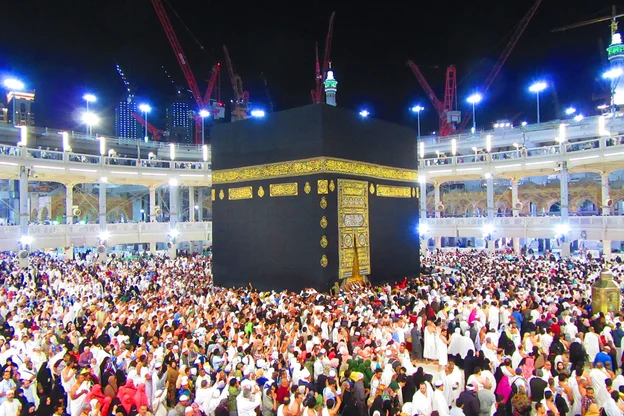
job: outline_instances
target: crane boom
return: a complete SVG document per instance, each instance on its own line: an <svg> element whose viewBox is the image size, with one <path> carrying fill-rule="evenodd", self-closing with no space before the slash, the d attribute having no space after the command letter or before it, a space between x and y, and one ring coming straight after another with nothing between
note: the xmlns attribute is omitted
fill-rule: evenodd
<svg viewBox="0 0 624 416"><path fill-rule="evenodd" d="M249 93L243 89L242 77L234 72L234 68L227 49L225 45L223 48L227 67L231 83L233 88L235 101L234 101L232 111L232 121L243 120L247 118L249 110Z"/></svg>
<svg viewBox="0 0 624 416"><path fill-rule="evenodd" d="M218 76L220 72L220 63L217 63L214 68L210 78L206 92L203 101L205 104L209 104L211 99L212 93L214 89L216 82Z"/></svg>
<svg viewBox="0 0 624 416"><path fill-rule="evenodd" d="M315 89L311 91L312 101L314 103L320 103L320 96L319 98L317 92L320 88L320 84L322 81L318 52L318 41L315 44Z"/></svg>
<svg viewBox="0 0 624 416"><path fill-rule="evenodd" d="M455 66L451 65L447 68L445 88L444 102L440 102L432 89L427 82L420 70L419 67L411 61L406 62L418 80L420 84L425 91L437 113L439 118L439 134L442 136L446 136L454 132L455 128L450 116L453 108L456 86L456 71Z"/></svg>
<svg viewBox="0 0 624 416"><path fill-rule="evenodd" d="M552 33L559 32L580 27L585 26L592 24L624 17L624 14L620 14L616 15L611 16L606 16L598 18L588 20L561 27L556 28L551 30Z"/></svg>
<svg viewBox="0 0 624 416"><path fill-rule="evenodd" d="M323 63L321 68L318 55L318 43L316 44L315 51L316 55L315 78L315 90L312 91L312 97L313 103L321 103L324 97L323 82L327 74L329 68L331 52L331 47L333 35L333 29L335 12L332 12L329 23L325 44L324 56Z"/></svg>
<svg viewBox="0 0 624 416"><path fill-rule="evenodd" d="M444 108L443 104L439 100L432 89L427 82L420 70L418 66L416 65L410 60L406 63L410 68L418 80L434 107L436 111L439 115L443 112Z"/></svg>
<svg viewBox="0 0 624 416"><path fill-rule="evenodd" d="M152 138L156 141L161 141L163 136L163 131L157 128L151 124L152 123L147 122L147 131L152 134ZM146 126L146 120L141 116L137 113L135 111L132 115L139 123L140 124L144 127Z"/></svg>
<svg viewBox="0 0 624 416"><path fill-rule="evenodd" d="M204 104L195 77L189 66L188 61L178 40L174 30L162 4L161 0L151 0L163 28L186 79L192 94L199 108L203 108Z"/></svg>
<svg viewBox="0 0 624 416"><path fill-rule="evenodd" d="M537 0L525 15L517 27L499 58L487 77L481 88L480 92L483 94L487 92L499 73L523 33L536 12L541 3L542 0ZM463 118L459 130L463 131L472 118L472 114L468 112L467 116Z"/></svg>

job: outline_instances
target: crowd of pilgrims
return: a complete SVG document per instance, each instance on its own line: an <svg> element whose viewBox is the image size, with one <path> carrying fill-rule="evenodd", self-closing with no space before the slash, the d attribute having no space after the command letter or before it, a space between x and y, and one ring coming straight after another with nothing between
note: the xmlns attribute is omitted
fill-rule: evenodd
<svg viewBox="0 0 624 416"><path fill-rule="evenodd" d="M423 267L433 273L378 286L361 285L355 290L328 295L310 289L297 293L259 292L252 287L228 289L212 286L209 255L187 255L172 259L150 256L129 259L113 258L104 265L86 259L62 260L43 254L33 255L29 269L20 269L18 260L12 255L0 255L0 416L38 415L279 416L527 416L624 415L624 377L621 373L624 331L622 315L591 312L591 285L604 266L610 268L618 285L624 281L624 267L590 259L563 260L553 257L525 257L501 253L437 251L422 257Z"/></svg>

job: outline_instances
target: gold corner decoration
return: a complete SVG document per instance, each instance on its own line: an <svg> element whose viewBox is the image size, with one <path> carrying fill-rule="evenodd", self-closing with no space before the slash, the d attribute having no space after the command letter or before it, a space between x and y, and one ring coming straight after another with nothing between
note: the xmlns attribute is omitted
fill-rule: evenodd
<svg viewBox="0 0 624 416"><path fill-rule="evenodd" d="M412 188L410 187L398 186L382 185L378 184L377 187L377 196L381 197L402 198L411 198Z"/></svg>
<svg viewBox="0 0 624 416"><path fill-rule="evenodd" d="M320 225L324 230L327 227L328 223L327 218L324 216L323 215L320 221Z"/></svg>
<svg viewBox="0 0 624 416"><path fill-rule="evenodd" d="M230 183L300 176L323 173L344 174L356 176L413 183L417 181L417 174L415 170L379 165L363 162L322 156L306 159L261 165L248 166L239 168L213 171L213 183L218 184ZM330 191L334 191L330 182Z"/></svg>
<svg viewBox="0 0 624 416"><path fill-rule="evenodd" d="M224 196L224 191L221 189L219 193L219 199L222 200L223 200L225 195Z"/></svg>
<svg viewBox="0 0 624 416"><path fill-rule="evenodd" d="M258 189L257 193L260 198L262 198L265 194L265 192L263 186L260 186Z"/></svg>
<svg viewBox="0 0 624 416"><path fill-rule="evenodd" d="M375 194L375 185L372 183L371 182L369 189L370 194Z"/></svg>
<svg viewBox="0 0 624 416"><path fill-rule="evenodd" d="M269 184L269 192L271 197L290 196L294 196L298 195L298 184L295 182L291 183Z"/></svg>
<svg viewBox="0 0 624 416"><path fill-rule="evenodd" d="M328 241L326 236L324 234L321 238L320 242L320 246L324 249L328 246Z"/></svg>
<svg viewBox="0 0 624 416"><path fill-rule="evenodd" d="M246 186L244 187L232 188L228 189L228 200L238 200L249 199L253 198L253 190L251 186Z"/></svg>
<svg viewBox="0 0 624 416"><path fill-rule="evenodd" d="M216 191L213 187L213 189L211 189L211 200L214 201L216 200Z"/></svg>
<svg viewBox="0 0 624 416"><path fill-rule="evenodd" d="M327 200L325 196L322 196L320 202L320 206L322 209L326 209L328 205Z"/></svg>
<svg viewBox="0 0 624 416"><path fill-rule="evenodd" d="M328 259L326 255L323 254L321 257L320 261L320 265L324 268L327 267L328 263Z"/></svg>
<svg viewBox="0 0 624 416"><path fill-rule="evenodd" d="M333 180L331 180L329 184L329 190L332 192L336 191L335 190L335 184Z"/></svg>
<svg viewBox="0 0 624 416"><path fill-rule="evenodd" d="M419 188L416 188L416 197L419 198L420 198L420 195Z"/></svg>
<svg viewBox="0 0 624 416"><path fill-rule="evenodd" d="M328 194L328 180L318 180L317 183L317 193L320 194Z"/></svg>
<svg viewBox="0 0 624 416"><path fill-rule="evenodd" d="M304 192L307 194L309 194L311 191L311 186L309 182L305 182L304 188Z"/></svg>
<svg viewBox="0 0 624 416"><path fill-rule="evenodd" d="M415 197L416 196L416 192L415 188L412 188L412 197Z"/></svg>

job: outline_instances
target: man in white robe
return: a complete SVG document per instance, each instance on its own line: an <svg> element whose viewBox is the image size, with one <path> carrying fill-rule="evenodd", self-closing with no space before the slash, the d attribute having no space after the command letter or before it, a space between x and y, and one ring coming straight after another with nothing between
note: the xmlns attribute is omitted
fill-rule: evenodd
<svg viewBox="0 0 624 416"><path fill-rule="evenodd" d="M590 326L589 328L589 332L586 333L584 338L583 345L589 357L589 362L593 362L597 353L600 352L600 343L598 335L595 333L594 328Z"/></svg>

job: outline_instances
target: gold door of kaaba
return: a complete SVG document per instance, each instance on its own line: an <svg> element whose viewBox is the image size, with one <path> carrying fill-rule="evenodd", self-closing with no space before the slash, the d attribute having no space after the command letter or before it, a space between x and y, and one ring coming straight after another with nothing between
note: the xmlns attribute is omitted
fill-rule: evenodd
<svg viewBox="0 0 624 416"><path fill-rule="evenodd" d="M359 276L369 276L371 271L370 260L368 187L368 181L362 181L343 179L338 179L338 230L339 252L339 280L351 278L353 274L354 256L354 249L357 249L359 269Z"/></svg>

